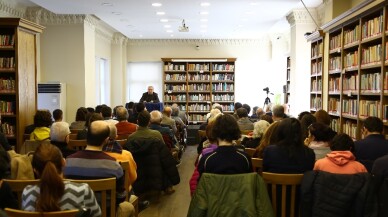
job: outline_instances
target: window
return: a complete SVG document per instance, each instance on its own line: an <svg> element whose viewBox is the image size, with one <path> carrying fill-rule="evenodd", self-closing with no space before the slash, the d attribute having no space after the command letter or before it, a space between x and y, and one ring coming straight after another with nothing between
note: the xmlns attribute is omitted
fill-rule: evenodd
<svg viewBox="0 0 388 217"><path fill-rule="evenodd" d="M97 97L96 95L97 100L97 104L105 104L110 105L110 77L109 64L107 59L97 57L96 60L96 91Z"/></svg>

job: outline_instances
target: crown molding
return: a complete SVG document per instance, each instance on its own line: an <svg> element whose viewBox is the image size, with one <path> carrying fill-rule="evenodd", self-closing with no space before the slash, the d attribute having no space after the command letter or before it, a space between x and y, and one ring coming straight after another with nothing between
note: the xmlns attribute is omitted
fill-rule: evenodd
<svg viewBox="0 0 388 217"><path fill-rule="evenodd" d="M288 22L291 25L289 26L293 26L297 24L315 24L313 20L306 9L302 8L303 9L295 9L290 12L286 17ZM317 18L317 10L314 8L309 8L309 10L311 14L314 18L315 20L319 20Z"/></svg>
<svg viewBox="0 0 388 217"><path fill-rule="evenodd" d="M126 46L128 43L128 38L122 34L118 32L115 32L113 35L112 43L117 45L121 45Z"/></svg>
<svg viewBox="0 0 388 217"><path fill-rule="evenodd" d="M132 46L151 46L174 45L185 45L183 46L192 45L214 45L237 46L264 46L269 44L270 40L267 38L265 39L130 39L128 40L128 44Z"/></svg>
<svg viewBox="0 0 388 217"><path fill-rule="evenodd" d="M79 24L83 24L87 18L87 22L93 24L96 22L90 15L72 14L56 14L41 7L31 7L26 10L27 18L42 25L60 25Z"/></svg>
<svg viewBox="0 0 388 217"><path fill-rule="evenodd" d="M25 13L24 12L13 7L9 4L8 4L5 2L1 0L0 1L0 11L1 11L10 15L11 16L16 17L20 17L24 18L25 17Z"/></svg>

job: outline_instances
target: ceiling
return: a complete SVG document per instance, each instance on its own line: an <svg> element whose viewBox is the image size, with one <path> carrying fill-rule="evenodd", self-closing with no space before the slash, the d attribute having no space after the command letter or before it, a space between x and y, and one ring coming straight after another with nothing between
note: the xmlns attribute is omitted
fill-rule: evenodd
<svg viewBox="0 0 388 217"><path fill-rule="evenodd" d="M300 0L13 0L23 6L29 6L38 5L48 10L57 14L92 14L100 19L118 31L130 38L137 39L229 39L252 39L259 38L271 32L282 32L289 26L284 16L295 8L302 8L303 6ZM307 7L316 7L323 2L321 0L303 0ZM188 32L181 32L177 30L182 24L183 18L189 30ZM157 7L152 6L152 3L161 3L161 6ZM209 3L209 6L201 6L201 3ZM158 15L157 12L164 12L164 15ZM167 22L161 22L162 19L167 19Z"/></svg>

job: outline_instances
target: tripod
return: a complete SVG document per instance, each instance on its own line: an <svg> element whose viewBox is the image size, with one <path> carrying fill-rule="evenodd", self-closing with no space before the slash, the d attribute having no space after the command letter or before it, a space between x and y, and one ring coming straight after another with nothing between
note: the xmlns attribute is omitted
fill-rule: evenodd
<svg viewBox="0 0 388 217"><path fill-rule="evenodd" d="M269 97L268 96L269 93L268 90L266 94L268 95L266 97L263 105L263 109L264 109L266 104L268 106L269 103L271 103L271 101ZM272 93L271 93L272 95L274 94Z"/></svg>

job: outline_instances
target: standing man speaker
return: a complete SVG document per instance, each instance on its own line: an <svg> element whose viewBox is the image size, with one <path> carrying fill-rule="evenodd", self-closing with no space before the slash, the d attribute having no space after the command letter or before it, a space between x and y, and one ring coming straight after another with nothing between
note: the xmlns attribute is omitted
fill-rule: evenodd
<svg viewBox="0 0 388 217"><path fill-rule="evenodd" d="M148 86L148 91L144 93L143 94L139 102L146 102L159 103L160 101L158 97L158 94L156 93L154 93L154 87L152 86Z"/></svg>

